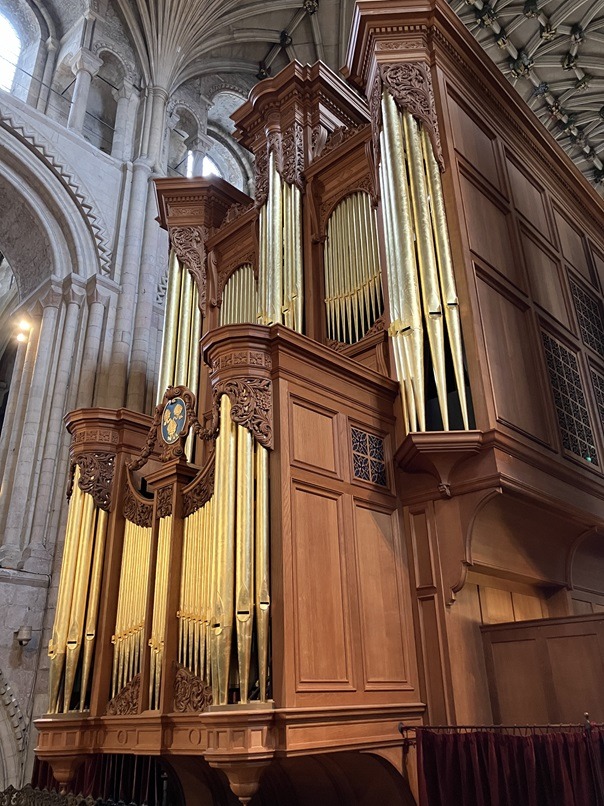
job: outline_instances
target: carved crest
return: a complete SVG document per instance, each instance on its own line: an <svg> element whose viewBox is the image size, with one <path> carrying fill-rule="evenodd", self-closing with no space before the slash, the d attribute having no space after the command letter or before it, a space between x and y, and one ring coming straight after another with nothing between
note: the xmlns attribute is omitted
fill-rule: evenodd
<svg viewBox="0 0 604 806"><path fill-rule="evenodd" d="M106 711L106 715L117 716L130 715L137 714L139 710L139 698L141 678L140 674L136 674L128 684L118 692L118 693L108 704Z"/></svg>
<svg viewBox="0 0 604 806"><path fill-rule="evenodd" d="M195 675L187 668L183 666L179 666L176 674L174 688L174 710L177 712L204 712L212 703L212 689L206 682L199 677Z"/></svg>
<svg viewBox="0 0 604 806"><path fill-rule="evenodd" d="M393 97L399 108L406 110L412 115L423 122L432 142L434 153L441 170L444 170L444 164L430 70L427 64L422 61L381 65L380 70L381 80Z"/></svg>
<svg viewBox="0 0 604 806"><path fill-rule="evenodd" d="M272 449L273 440L272 421L272 383L270 379L248 378L223 380L218 382L213 390L214 404L216 411L221 394L227 394L232 402L231 415L232 421L247 428L252 434L258 443Z"/></svg>
<svg viewBox="0 0 604 806"><path fill-rule="evenodd" d="M115 467L115 453L94 452L82 454L76 457L76 461L80 469L79 486L82 492L90 494L98 507L106 511L110 511L111 501L111 490Z"/></svg>
<svg viewBox="0 0 604 806"><path fill-rule="evenodd" d="M183 226L181 227L171 227L169 231L171 243L179 259L192 275L197 285L199 296L199 305L201 312L205 317L206 311L207 285L207 265L205 247L205 242L209 234L208 228L203 226Z"/></svg>

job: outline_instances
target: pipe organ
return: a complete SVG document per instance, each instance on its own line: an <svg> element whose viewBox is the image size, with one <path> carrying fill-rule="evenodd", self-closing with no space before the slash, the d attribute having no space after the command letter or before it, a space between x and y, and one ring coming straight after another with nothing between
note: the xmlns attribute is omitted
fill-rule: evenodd
<svg viewBox="0 0 604 806"><path fill-rule="evenodd" d="M275 753L275 719L282 720L283 747L315 748L319 735L302 714L315 714L335 736L346 709L360 709L374 744L403 709L410 721L420 719L416 659L410 638L404 565L392 467L396 384L389 376L392 351L408 431L425 429L424 365L433 370L444 427L448 427L445 355L449 353L463 382L461 335L438 167L422 124L384 92L380 155L374 152L369 109L362 99L320 64L307 68L293 63L283 74L259 85L235 117L239 139L256 153L256 201L219 179L155 180L161 221L171 235L157 408L152 418L123 411L85 410L70 414L75 469L51 658L51 714L60 710L80 723L92 719L103 725L103 749L118 749L122 720L145 718L148 752L196 754L224 770L245 803L244 786L237 782L237 757L257 774ZM102 468L102 493L87 494L81 471L92 454ZM394 616L377 626L367 619L376 599ZM39 751L61 775L60 755L42 737ZM198 751L190 745L194 717L203 730ZM215 729L238 739L231 748L212 738ZM383 646L389 646L388 669L382 668ZM343 524L351 536L340 544Z"/></svg>

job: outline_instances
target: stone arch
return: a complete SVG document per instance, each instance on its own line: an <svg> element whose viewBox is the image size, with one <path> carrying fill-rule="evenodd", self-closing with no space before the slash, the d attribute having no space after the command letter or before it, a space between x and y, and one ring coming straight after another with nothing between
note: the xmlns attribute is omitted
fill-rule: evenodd
<svg viewBox="0 0 604 806"><path fill-rule="evenodd" d="M96 273L107 273L108 253L97 218L72 176L67 174L58 162L49 162L46 156L35 143L24 142L25 133L12 128L6 120L1 120L0 129L0 205L5 208L1 213L0 250L6 256L18 282L20 299L24 299L47 278L53 275L60 278L72 273L88 277Z"/></svg>
<svg viewBox="0 0 604 806"><path fill-rule="evenodd" d="M16 68L9 91L23 100L27 100L30 89L32 76L35 72L37 62L44 36L48 37L48 28L36 4L32 5L22 0L0 0L0 13L10 24L19 38L19 52L16 56Z"/></svg>

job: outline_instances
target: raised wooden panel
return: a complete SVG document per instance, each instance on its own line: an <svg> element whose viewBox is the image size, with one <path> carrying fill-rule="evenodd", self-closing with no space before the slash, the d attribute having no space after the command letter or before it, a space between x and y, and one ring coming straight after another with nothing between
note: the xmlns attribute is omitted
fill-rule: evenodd
<svg viewBox="0 0 604 806"><path fill-rule="evenodd" d="M494 714L495 720L501 724L546 724L550 721L546 695L542 679L543 671L539 656L537 640L526 639L492 644L493 680L498 707Z"/></svg>
<svg viewBox="0 0 604 806"><path fill-rule="evenodd" d="M542 193L518 167L508 158L507 164L512 194L515 206L530 223L545 237L549 237L549 232Z"/></svg>
<svg viewBox="0 0 604 806"><path fill-rule="evenodd" d="M505 212L470 180L461 174L460 178L463 196L467 231L471 249L481 258L517 286L524 290L525 284L520 266L514 255L510 216Z"/></svg>
<svg viewBox="0 0 604 806"><path fill-rule="evenodd" d="M417 587L428 586L434 585L434 573L432 553L430 545L430 537L427 516L426 512L410 513L411 536L413 541L415 564L416 583Z"/></svg>
<svg viewBox="0 0 604 806"><path fill-rule="evenodd" d="M582 235L558 210L554 210L554 216L560 242L562 252L567 261L573 265L583 276L591 282L591 274L589 269Z"/></svg>
<svg viewBox="0 0 604 806"><path fill-rule="evenodd" d="M512 425L544 442L549 441L544 408L544 400L538 379L537 365L533 350L534 342L525 311L484 281L478 278L478 290L498 419Z"/></svg>
<svg viewBox="0 0 604 806"><path fill-rule="evenodd" d="M455 147L468 161L479 172L494 186L499 188L500 184L493 142L489 136L469 114L453 99L449 97L449 108Z"/></svg>
<svg viewBox="0 0 604 806"><path fill-rule="evenodd" d="M541 307L566 326L570 326L569 318L565 303L560 274L560 267L539 245L536 241L523 231L521 236L524 255L532 294L535 300Z"/></svg>
<svg viewBox="0 0 604 806"><path fill-rule="evenodd" d="M543 617L543 613L541 599L537 596L528 595L516 592L511 593L515 621L522 621L526 620L539 619Z"/></svg>
<svg viewBox="0 0 604 806"><path fill-rule="evenodd" d="M602 674L604 670L604 663L597 634L588 635L575 635L548 637L547 648L551 663L553 675L553 685L559 709L556 718L563 722L579 722L586 711L590 713L590 717L599 721L604 717L602 710L602 696L596 696L602 685Z"/></svg>
<svg viewBox="0 0 604 806"><path fill-rule="evenodd" d="M604 257L598 252L592 248L591 252L593 261L599 278L600 288L604 293Z"/></svg>
<svg viewBox="0 0 604 806"><path fill-rule="evenodd" d="M577 599L573 597L572 600L572 607L574 615L589 615L594 612L592 603L588 601Z"/></svg>
<svg viewBox="0 0 604 806"><path fill-rule="evenodd" d="M348 588L341 542L344 538L342 502L339 496L325 491L294 487L292 491L293 521L293 561L294 575L297 679L299 690L320 688L324 689L352 688L350 654L349 613L347 594Z"/></svg>
<svg viewBox="0 0 604 806"><path fill-rule="evenodd" d="M336 415L331 412L326 413L313 408L313 404L307 401L299 401L292 398L291 415L292 460L294 464L301 464L309 468L321 470L334 474L338 472L336 429Z"/></svg>
<svg viewBox="0 0 604 806"><path fill-rule="evenodd" d="M400 688L408 677L406 665L405 638L403 615L405 609L401 587L401 571L400 540L396 526L395 515L356 504L355 509L355 539L359 600L361 616L362 644L365 684L366 689Z"/></svg>

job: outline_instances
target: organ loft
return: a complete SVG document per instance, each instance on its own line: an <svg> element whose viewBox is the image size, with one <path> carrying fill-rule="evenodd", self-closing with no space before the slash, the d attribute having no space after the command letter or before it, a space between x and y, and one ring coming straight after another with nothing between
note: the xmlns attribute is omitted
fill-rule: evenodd
<svg viewBox="0 0 604 806"><path fill-rule="evenodd" d="M435 804L422 726L536 726L604 720L601 678L604 653L604 505L604 349L602 200L517 96L446 2L357 0L343 74L320 63L290 65L259 82L233 116L236 141L255 158L254 198L220 178L156 178L154 185L157 218L169 237L169 265L155 413L124 407L75 407L64 420L71 436L68 509L56 612L49 644L49 711L37 721L37 782L52 780L61 790L91 794L161 804L160 768L172 803L334 803ZM117 787L118 768L131 790Z"/></svg>

